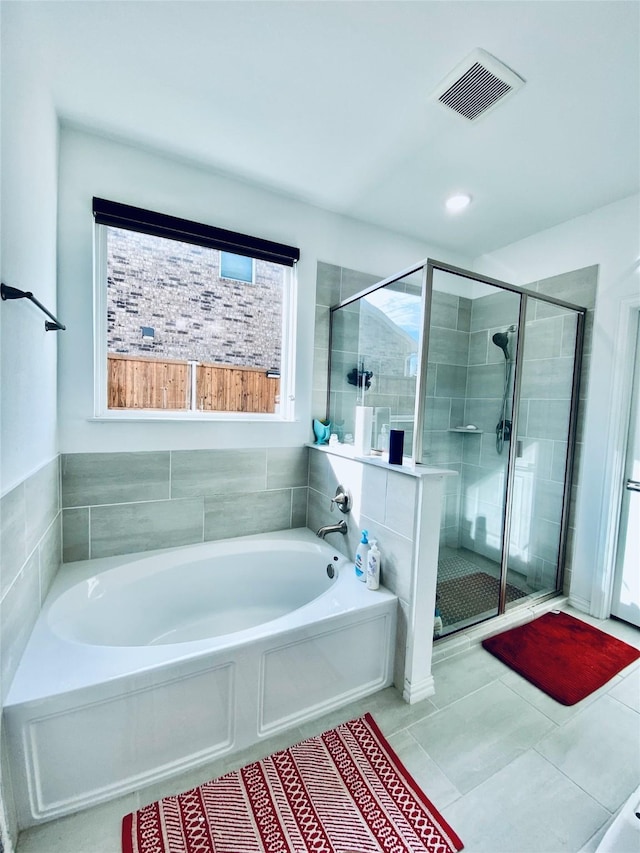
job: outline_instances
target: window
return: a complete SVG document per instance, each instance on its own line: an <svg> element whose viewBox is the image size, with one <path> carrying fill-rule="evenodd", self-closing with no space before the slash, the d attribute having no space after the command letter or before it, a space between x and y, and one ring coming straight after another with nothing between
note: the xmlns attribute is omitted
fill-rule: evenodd
<svg viewBox="0 0 640 853"><path fill-rule="evenodd" d="M96 416L115 417L228 418L291 419L293 395L293 307L294 266L299 256L298 249L100 199L94 199L96 234Z"/></svg>
<svg viewBox="0 0 640 853"><path fill-rule="evenodd" d="M254 263L252 258L228 252L220 252L220 277L248 283L253 283L254 279Z"/></svg>

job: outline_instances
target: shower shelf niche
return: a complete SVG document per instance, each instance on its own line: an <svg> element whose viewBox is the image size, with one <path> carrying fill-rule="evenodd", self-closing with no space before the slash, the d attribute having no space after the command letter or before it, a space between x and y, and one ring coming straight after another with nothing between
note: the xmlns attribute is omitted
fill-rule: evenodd
<svg viewBox="0 0 640 853"><path fill-rule="evenodd" d="M464 427L458 427L454 428L449 428L448 431L451 432L470 434L482 434L484 430L476 429L471 429Z"/></svg>

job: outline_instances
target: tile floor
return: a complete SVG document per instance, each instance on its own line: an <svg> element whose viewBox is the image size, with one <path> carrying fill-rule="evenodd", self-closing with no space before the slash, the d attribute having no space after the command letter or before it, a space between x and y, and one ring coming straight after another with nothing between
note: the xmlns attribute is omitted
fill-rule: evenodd
<svg viewBox="0 0 640 853"><path fill-rule="evenodd" d="M177 793L369 710L411 773L464 842L467 853L509 853L575 851L594 853L612 817L640 782L640 661L630 666L599 691L572 708L559 705L477 645L465 653L441 661L434 666L436 694L429 699L409 707L393 687L274 738L229 759L221 759L205 768L94 808L20 833L17 853L120 853L120 822L123 815L160 796ZM640 649L640 630L613 620L603 622L569 611Z"/></svg>

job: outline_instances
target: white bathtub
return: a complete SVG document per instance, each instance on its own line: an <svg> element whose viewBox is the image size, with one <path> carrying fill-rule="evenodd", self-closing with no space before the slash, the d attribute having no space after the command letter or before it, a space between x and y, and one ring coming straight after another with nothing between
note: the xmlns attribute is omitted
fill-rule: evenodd
<svg viewBox="0 0 640 853"><path fill-rule="evenodd" d="M19 824L22 828L72 812L205 763L389 685L392 679L397 599L384 588L373 592L355 578L352 563L304 529L66 565L60 569L34 629L5 703L5 722ZM337 571L333 581L327 576L328 565Z"/></svg>

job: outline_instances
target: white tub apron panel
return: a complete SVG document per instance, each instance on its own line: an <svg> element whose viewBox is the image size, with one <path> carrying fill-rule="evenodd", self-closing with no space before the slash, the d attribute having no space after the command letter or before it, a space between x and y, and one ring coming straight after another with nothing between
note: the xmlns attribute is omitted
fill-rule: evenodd
<svg viewBox="0 0 640 853"><path fill-rule="evenodd" d="M388 686L392 680L397 598L386 590L370 591L356 579L350 562L305 529L130 556L63 565L42 610L3 709L20 828L61 816L143 787L248 746L268 736ZM336 577L328 579L327 566L334 568Z"/></svg>

